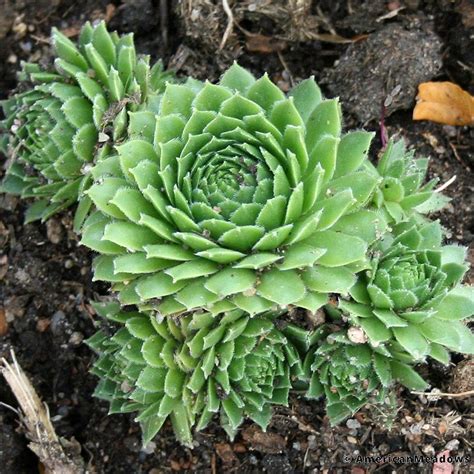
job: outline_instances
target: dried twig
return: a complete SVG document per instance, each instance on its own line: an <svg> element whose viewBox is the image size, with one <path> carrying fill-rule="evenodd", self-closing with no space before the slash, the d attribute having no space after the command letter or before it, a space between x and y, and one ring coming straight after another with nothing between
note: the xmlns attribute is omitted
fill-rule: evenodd
<svg viewBox="0 0 474 474"><path fill-rule="evenodd" d="M70 442L58 437L51 422L47 405L42 403L34 388L16 360L15 353L11 351L12 363L3 358L0 365L0 370L22 409L17 411L30 442L29 447L38 457L44 466L47 474L82 474L87 473L83 460L79 455L80 447L77 442Z"/></svg>
<svg viewBox="0 0 474 474"><path fill-rule="evenodd" d="M288 75L291 87L293 87L295 86L295 82L292 74L281 52L282 51L277 50L276 52L281 63Z"/></svg>
<svg viewBox="0 0 474 474"><path fill-rule="evenodd" d="M462 165L466 167L468 171L471 171L471 169L460 156L458 152L456 147L450 142L448 142L450 146L457 161L459 161Z"/></svg>
<svg viewBox="0 0 474 474"><path fill-rule="evenodd" d="M404 10L406 7L403 6L393 10L386 14L379 17L374 21L379 22L381 22L387 19L389 19L393 18L398 15L399 12Z"/></svg>
<svg viewBox="0 0 474 474"><path fill-rule="evenodd" d="M417 395L422 395L428 397L435 397L456 398L462 398L472 396L474 396L474 390L469 390L471 391L467 391L458 393L432 392L423 392L413 391L410 393Z"/></svg>
<svg viewBox="0 0 474 474"><path fill-rule="evenodd" d="M440 186L434 190L435 193L439 193L441 192L451 185L457 178L456 174L455 176L454 174L450 179Z"/></svg>
<svg viewBox="0 0 474 474"><path fill-rule="evenodd" d="M228 18L228 22L220 45L219 48L221 50L223 49L233 29L234 19L232 11L229 5L228 0L222 0L222 2L223 8Z"/></svg>

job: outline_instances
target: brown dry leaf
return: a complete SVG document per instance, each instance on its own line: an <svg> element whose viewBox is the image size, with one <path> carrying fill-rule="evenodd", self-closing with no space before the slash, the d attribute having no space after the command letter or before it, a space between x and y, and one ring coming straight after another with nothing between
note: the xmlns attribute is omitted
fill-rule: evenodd
<svg viewBox="0 0 474 474"><path fill-rule="evenodd" d="M76 24L75 25L65 28L61 29L61 33L67 37L69 38L73 38L78 36L80 32L81 28L80 25Z"/></svg>
<svg viewBox="0 0 474 474"><path fill-rule="evenodd" d="M355 43L366 39L370 36L367 34L360 34L355 36L351 38L346 38L341 36L337 34L329 34L323 33L319 34L315 33L311 33L309 36L313 39L318 40L322 42L325 42L337 44L346 44Z"/></svg>
<svg viewBox="0 0 474 474"><path fill-rule="evenodd" d="M428 82L419 84L418 89L417 103L413 111L413 120L427 120L448 125L459 126L474 124L474 97L454 83L448 82Z"/></svg>
<svg viewBox="0 0 474 474"><path fill-rule="evenodd" d="M252 425L242 431L242 437L247 442L250 449L269 454L277 454L283 452L286 446L286 441L284 437L276 433L264 432L256 425Z"/></svg>
<svg viewBox="0 0 474 474"><path fill-rule="evenodd" d="M230 445L226 443L218 443L214 446L218 456L226 467L230 467L239 463L239 461L237 457L234 453Z"/></svg>
<svg viewBox="0 0 474 474"><path fill-rule="evenodd" d="M114 4L110 3L106 5L105 11L98 9L93 10L90 16L92 21L103 20L107 23L112 19L116 12L117 8ZM75 24L71 26L61 29L61 31L66 37L70 38L77 37L81 31L82 25L80 24Z"/></svg>
<svg viewBox="0 0 474 474"><path fill-rule="evenodd" d="M267 54L275 52L282 51L286 48L287 44L285 41L279 40L272 37L259 34L248 36L246 43L246 47L249 52L255 52L260 53Z"/></svg>

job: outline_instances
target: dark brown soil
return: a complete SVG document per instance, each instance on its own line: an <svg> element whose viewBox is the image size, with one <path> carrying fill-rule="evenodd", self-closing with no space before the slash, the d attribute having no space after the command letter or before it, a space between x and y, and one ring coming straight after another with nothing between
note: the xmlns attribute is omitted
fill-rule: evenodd
<svg viewBox="0 0 474 474"><path fill-rule="evenodd" d="M431 455L447 450L456 455L470 455L474 420L468 399L443 398L433 402L400 389L398 399L399 410L392 430L378 425L380 414L368 408L338 428L329 428L321 402L306 402L294 395L288 408L277 409L268 433L264 435L248 422L231 443L216 423L197 436L193 451L178 445L169 426L145 450L141 448L139 428L131 415L107 415L107 405L91 397L97 379L88 373L94 354L82 343L100 323L88 303L96 295L107 295L107 287L91 283L91 255L80 246L71 228L71 213L56 216L48 225L36 224L23 225L24 205L16 199L4 195L0 199L0 335L0 357L8 357L11 348L49 408L58 435L78 440L92 473L223 472L315 472L432 472L432 465L344 462L344 456L388 454L399 455ZM0 24L0 97L6 97L15 86L15 73L21 60L47 61L50 56L47 41L51 26L56 26L74 36L83 20L108 17L111 26L121 31L135 31L138 49L169 61L181 73L216 79L233 56L259 76L265 71L285 90L292 81L314 74L317 79L332 77L336 88L338 80L330 67L352 46L316 41L294 42L284 35L285 25L277 25L275 19L242 16L243 28L261 36L250 46L244 32L236 28L227 48L219 52L220 39L185 31L174 2L145 0L100 1L44 0L2 1ZM440 40L443 66L433 79L451 80L472 91L473 56L468 42L473 33L474 8L470 0L451 1L362 2L314 1L313 15L324 14L326 22L321 31L327 33L333 26L341 36L370 35L385 28L412 28L429 23ZM411 121L414 99L412 90L407 100L384 122L390 134L403 136L419 153L432 156L430 175L439 177L441 185L455 175L457 179L445 192L454 200L439 216L443 224L451 230L450 241L470 245L474 232L473 130ZM0 473L13 474L42 472L19 427L16 414L0 406ZM456 365L464 358L456 356L449 370L433 363L423 369L427 379L443 392L449 391ZM356 118L361 115L348 103L346 126L379 130L378 118L364 124ZM224 32L227 20L219 2L195 1L221 10L216 18L224 23L212 31ZM362 103L370 99L370 91L379 86L370 82L370 75L364 74L368 87L356 89ZM3 381L0 385L0 401L16 407L16 403ZM456 464L455 472L469 472L469 464ZM366 65L354 62L354 78ZM273 31L280 31L280 38L268 42ZM379 17L404 7L387 20ZM418 34L418 41L426 41L426 36ZM325 93L333 89L325 84Z"/></svg>

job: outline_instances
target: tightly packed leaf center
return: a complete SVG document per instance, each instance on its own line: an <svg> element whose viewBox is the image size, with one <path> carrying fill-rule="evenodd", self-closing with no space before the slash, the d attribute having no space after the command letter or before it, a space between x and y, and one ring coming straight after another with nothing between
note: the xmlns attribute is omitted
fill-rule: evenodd
<svg viewBox="0 0 474 474"><path fill-rule="evenodd" d="M436 266L436 262L430 259L430 254L426 252L415 252L406 252L400 256L386 258L381 261L376 270L375 277L372 283L377 289L369 289L369 294L373 294L373 303L378 301L378 289L388 296L386 307L391 308L397 311L412 308L421 307L427 302L431 300L442 287L446 277L440 269Z"/></svg>

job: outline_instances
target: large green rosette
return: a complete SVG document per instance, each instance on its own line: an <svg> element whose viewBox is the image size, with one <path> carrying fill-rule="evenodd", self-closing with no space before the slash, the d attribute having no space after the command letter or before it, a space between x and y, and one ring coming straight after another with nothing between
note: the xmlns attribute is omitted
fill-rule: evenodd
<svg viewBox="0 0 474 474"><path fill-rule="evenodd" d="M110 401L110 413L138 412L137 420L141 423L144 444L151 440L169 417L178 440L191 446L193 429L202 430L217 414L221 424L232 438L244 418L249 418L265 429L271 418L273 405L287 405L289 391L296 379L302 376L302 366L299 354L295 347L275 325L272 318L258 317L251 318L240 310L234 310L222 316L214 317L208 313L197 313L174 320L169 317L160 322L146 314L137 312L121 312L115 303L104 307L96 306L99 312L111 320L124 326L111 337L101 331L88 340L88 344L101 355L91 371L101 379L94 395Z"/></svg>
<svg viewBox="0 0 474 474"><path fill-rule="evenodd" d="M355 273L366 266L367 247L380 236L386 226L382 211L365 209L381 179L364 169L372 134L361 130L342 135L340 106L337 100L324 100L313 79L304 80L286 96L266 75L257 80L247 71L235 64L223 76L217 85L190 80L183 84L167 84L157 114L147 111L131 113L127 140L116 148L116 154L104 160L91 171L96 183L86 192L98 210L85 222L82 243L102 254L95 262L95 279L112 282L123 305L132 304L167 315L203 308L215 314L238 308L252 315L293 306L315 311L327 301L329 292L346 293L356 280Z"/></svg>

